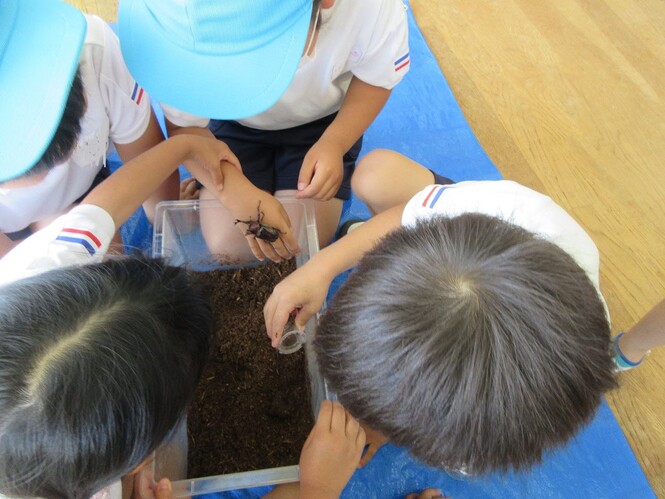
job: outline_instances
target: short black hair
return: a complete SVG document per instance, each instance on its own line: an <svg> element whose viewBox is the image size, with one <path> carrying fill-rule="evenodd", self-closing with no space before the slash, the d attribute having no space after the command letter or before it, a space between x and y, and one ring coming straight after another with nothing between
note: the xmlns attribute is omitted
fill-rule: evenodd
<svg viewBox="0 0 665 499"><path fill-rule="evenodd" d="M61 120L51 141L47 148L38 162L27 171L23 176L31 176L43 173L66 160L76 146L81 132L81 121L86 111L87 106L86 103L85 91L79 68L74 76Z"/></svg>
<svg viewBox="0 0 665 499"><path fill-rule="evenodd" d="M583 269L563 249L513 224L477 213L422 221L412 228L402 228L389 235L364 257L320 319L313 343L322 373L341 402L358 420L376 429L426 463L449 470L465 469L473 473L526 468L541 460L543 452L565 442L594 415L604 392L616 386L610 350L610 329L601 297Z"/></svg>
<svg viewBox="0 0 665 499"><path fill-rule="evenodd" d="M0 287L0 493L11 496L55 498L86 498L134 469L163 441L181 421L200 377L208 353L211 322L210 308L201 289L185 269L168 266L163 261L132 257L124 257L97 264L55 270Z"/></svg>

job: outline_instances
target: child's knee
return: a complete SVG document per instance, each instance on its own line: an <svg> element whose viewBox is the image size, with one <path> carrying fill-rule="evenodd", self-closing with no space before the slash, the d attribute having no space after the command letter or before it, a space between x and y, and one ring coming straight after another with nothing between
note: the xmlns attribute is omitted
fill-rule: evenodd
<svg viewBox="0 0 665 499"><path fill-rule="evenodd" d="M392 151L381 149L377 149L365 155L357 164L351 180L351 187L355 195L365 202L372 199L386 187L383 186L387 169L382 167L392 159Z"/></svg>

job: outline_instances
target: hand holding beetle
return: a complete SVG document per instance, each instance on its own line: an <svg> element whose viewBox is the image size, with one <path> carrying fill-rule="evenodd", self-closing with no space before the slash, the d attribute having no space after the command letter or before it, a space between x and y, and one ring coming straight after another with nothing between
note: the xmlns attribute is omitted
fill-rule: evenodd
<svg viewBox="0 0 665 499"><path fill-rule="evenodd" d="M258 189L254 189L251 195L243 196L242 201L232 211L236 219L235 223L247 238L250 248L257 259L262 260L266 257L277 263L285 259L289 259L300 251L287 214L280 202L271 195Z"/></svg>

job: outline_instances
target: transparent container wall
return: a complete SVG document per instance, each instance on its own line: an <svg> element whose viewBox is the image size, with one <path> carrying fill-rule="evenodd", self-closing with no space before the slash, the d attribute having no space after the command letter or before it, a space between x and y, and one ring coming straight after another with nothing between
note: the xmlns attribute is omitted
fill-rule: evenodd
<svg viewBox="0 0 665 499"><path fill-rule="evenodd" d="M246 239L238 227L234 225L235 219L217 200L191 201L173 201L158 203L154 227L153 256L166 258L173 264L199 271L248 267L260 265L249 249ZM172 480L174 497L181 497L298 481L298 467L296 463L292 466L214 476L187 479L187 439L186 424L182 423L170 440L155 451L154 476L156 481L165 476ZM288 214L301 252L295 259L298 267L308 261L318 250L318 239L313 209L309 203L291 198L280 200ZM307 372L311 388L312 412L316 418L321 401L329 396L326 384L320 375L317 362L309 340L304 346L306 358ZM316 319L312 318L305 327L307 340L313 337Z"/></svg>
<svg viewBox="0 0 665 499"><path fill-rule="evenodd" d="M193 270L201 271L261 265L259 261L254 257L241 230L247 227L243 224L235 225L235 219L226 208L216 200L174 201L158 203L154 225L153 256L168 258L175 265L185 266ZM313 208L308 202L288 198L280 200L289 216L301 252L296 258L297 267L303 265L318 249L318 239Z"/></svg>

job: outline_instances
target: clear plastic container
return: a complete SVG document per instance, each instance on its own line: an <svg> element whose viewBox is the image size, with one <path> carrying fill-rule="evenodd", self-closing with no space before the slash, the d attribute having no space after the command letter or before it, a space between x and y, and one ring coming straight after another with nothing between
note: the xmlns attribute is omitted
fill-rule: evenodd
<svg viewBox="0 0 665 499"><path fill-rule="evenodd" d="M253 256L241 231L234 227L235 218L217 200L161 202L157 207L154 225L153 256L167 258L172 264L184 266L197 271L203 271L256 266L260 264ZM154 467L155 481L165 476L172 480L174 496L180 497L298 481L298 463L291 466L206 477L187 478L187 437L186 426L184 422L172 438L155 452ZM290 218L301 252L296 258L297 267L303 265L319 250L317 231L313 208L308 202L284 197L282 203ZM320 374L311 342L305 341L304 345L308 376L311 388L312 411L315 418L322 400L329 397L327 386ZM205 239L202 227L209 228L212 224L226 233L217 237L210 237L211 231L207 230ZM305 339L313 337L316 318L312 318L305 327Z"/></svg>

